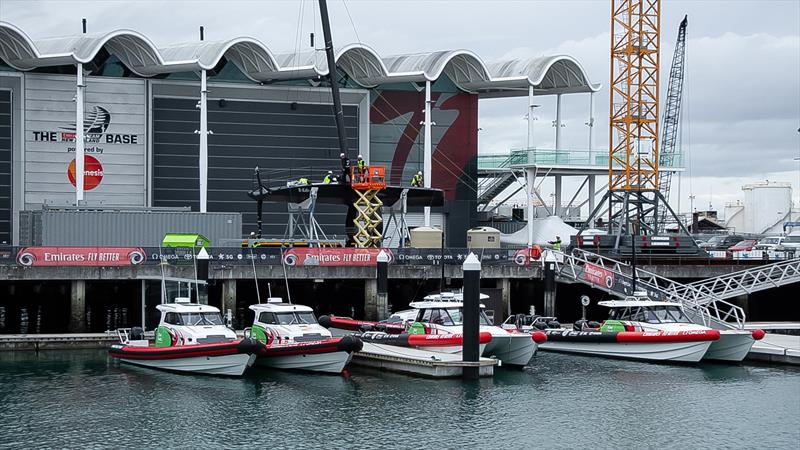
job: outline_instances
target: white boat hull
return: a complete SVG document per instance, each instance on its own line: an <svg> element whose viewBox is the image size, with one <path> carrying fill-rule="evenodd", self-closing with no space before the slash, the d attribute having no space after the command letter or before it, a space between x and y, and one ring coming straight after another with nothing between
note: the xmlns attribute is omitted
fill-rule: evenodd
<svg viewBox="0 0 800 450"><path fill-rule="evenodd" d="M134 359L120 358L122 362L146 367L170 371L201 374L233 376L241 376L247 368L251 366L255 360L255 355L245 354L231 354L233 355L211 356L204 356L164 359Z"/></svg>
<svg viewBox="0 0 800 450"><path fill-rule="evenodd" d="M675 362L697 362L701 360L709 349L712 341L683 342L627 343L566 342L562 341L548 341L539 345L542 350L590 355L648 361Z"/></svg>
<svg viewBox="0 0 800 450"><path fill-rule="evenodd" d="M747 355L755 342L751 332L747 330L725 330L720 332L720 339L712 343L703 359L736 362L742 362Z"/></svg>
<svg viewBox="0 0 800 450"><path fill-rule="evenodd" d="M343 351L316 354L303 354L284 356L259 357L256 361L256 366L288 370L300 370L340 374L351 358L351 353Z"/></svg>
<svg viewBox="0 0 800 450"><path fill-rule="evenodd" d="M481 356L489 357L493 356L502 361L503 365L523 366L527 365L537 350L537 345L532 339L530 334L517 334L497 335L493 334L491 342L487 344Z"/></svg>

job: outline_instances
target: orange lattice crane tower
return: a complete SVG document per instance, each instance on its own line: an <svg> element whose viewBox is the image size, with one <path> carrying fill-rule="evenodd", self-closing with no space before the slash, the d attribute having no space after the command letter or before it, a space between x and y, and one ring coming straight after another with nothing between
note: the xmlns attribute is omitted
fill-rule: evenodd
<svg viewBox="0 0 800 450"><path fill-rule="evenodd" d="M609 191L637 191L658 189L658 182L659 70L660 0L612 0L611 41L611 64L609 154Z"/></svg>
<svg viewBox="0 0 800 450"><path fill-rule="evenodd" d="M675 253L697 254L698 247L659 190L659 82L660 0L611 0L612 11L611 24L610 122L609 133L609 178L608 191L571 242L575 246L597 252L610 252L614 254L634 254L638 244L643 252L664 254ZM677 223L678 233L657 236L665 219ZM581 234L590 227L604 229L608 233L587 238ZM659 217L659 205L663 206L670 216ZM607 215L600 212L605 208Z"/></svg>

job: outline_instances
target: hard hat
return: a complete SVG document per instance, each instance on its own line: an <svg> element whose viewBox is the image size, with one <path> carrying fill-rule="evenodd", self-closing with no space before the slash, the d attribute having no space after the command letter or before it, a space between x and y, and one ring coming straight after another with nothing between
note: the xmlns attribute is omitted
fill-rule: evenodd
<svg viewBox="0 0 800 450"><path fill-rule="evenodd" d="M344 158L345 157L345 153L340 153L340 158Z"/></svg>
<svg viewBox="0 0 800 450"><path fill-rule="evenodd" d="M330 171L327 171L328 174L332 174L332 171L328 170Z"/></svg>
<svg viewBox="0 0 800 450"><path fill-rule="evenodd" d="M418 173L418 175L422 175L422 171L418 171L417 175Z"/></svg>
<svg viewBox="0 0 800 450"><path fill-rule="evenodd" d="M360 154L359 153L358 158L362 158L362 155Z"/></svg>

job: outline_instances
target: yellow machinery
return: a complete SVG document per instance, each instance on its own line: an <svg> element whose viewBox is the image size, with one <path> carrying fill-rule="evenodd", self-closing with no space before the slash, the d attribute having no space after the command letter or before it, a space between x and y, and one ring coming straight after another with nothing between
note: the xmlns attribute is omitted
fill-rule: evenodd
<svg viewBox="0 0 800 450"><path fill-rule="evenodd" d="M380 247L382 239L382 222L381 207L383 203L378 196L378 192L386 188L385 173L385 166L368 166L360 167L356 166L351 168L351 185L356 194L356 199L354 204L357 214L353 221L356 229L353 239L354 247Z"/></svg>

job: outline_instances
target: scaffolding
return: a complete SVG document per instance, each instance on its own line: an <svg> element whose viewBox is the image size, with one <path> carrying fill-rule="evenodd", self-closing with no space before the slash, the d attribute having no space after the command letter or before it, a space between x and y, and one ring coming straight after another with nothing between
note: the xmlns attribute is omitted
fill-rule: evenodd
<svg viewBox="0 0 800 450"><path fill-rule="evenodd" d="M378 195L380 191L386 188L385 173L385 166L356 166L351 168L351 185L356 195L356 199L353 205L356 211L356 217L352 220L356 228L356 232L353 237L353 243L355 247L380 247L382 242L382 229L383 221L381 213L381 208L383 204Z"/></svg>

